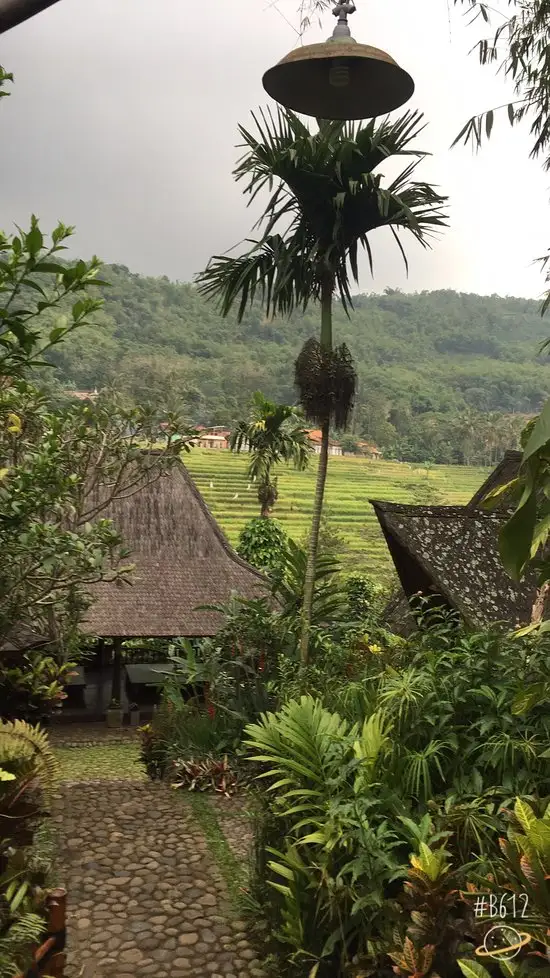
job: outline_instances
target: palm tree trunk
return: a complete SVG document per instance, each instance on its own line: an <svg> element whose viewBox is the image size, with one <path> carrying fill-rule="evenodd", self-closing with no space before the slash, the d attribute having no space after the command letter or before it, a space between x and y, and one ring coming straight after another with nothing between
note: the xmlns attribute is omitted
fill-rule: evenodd
<svg viewBox="0 0 550 978"><path fill-rule="evenodd" d="M309 641L312 613L316 565L318 549L319 534L327 472L329 443L330 417L328 417L321 427L322 436L310 535L309 539L307 563L305 574L300 649L302 663L307 664L309 657ZM328 351L332 350L332 300L334 288L334 279L331 273L327 273L321 292L321 332L320 341L322 348Z"/></svg>
<svg viewBox="0 0 550 978"><path fill-rule="evenodd" d="M263 486L258 493L259 497L260 507L260 514L261 518L269 518L270 512L270 508L269 501L267 495L265 491L266 486Z"/></svg>
<svg viewBox="0 0 550 978"><path fill-rule="evenodd" d="M260 482L257 493L258 501L260 505L260 517L264 518L268 517L269 513L268 508L266 504L265 497L265 489L264 484Z"/></svg>

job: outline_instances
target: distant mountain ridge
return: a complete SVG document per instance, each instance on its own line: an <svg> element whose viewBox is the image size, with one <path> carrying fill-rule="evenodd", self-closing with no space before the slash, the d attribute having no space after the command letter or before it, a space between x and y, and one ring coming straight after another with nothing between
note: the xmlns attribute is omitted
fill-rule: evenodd
<svg viewBox="0 0 550 978"><path fill-rule="evenodd" d="M359 382L357 409L358 429L376 439L374 428L384 419L399 431L399 416L450 416L466 411L530 414L537 411L550 391L550 362L538 350L550 332L550 320L543 320L536 300L459 293L447 290L408 294L388 289L384 294L357 295L349 320L337 303L334 320L335 343L346 342L356 360ZM259 388L271 399L293 402L293 361L305 338L319 333L319 314L315 307L288 320L267 321L259 305L249 309L240 325L234 316L222 319L214 304L203 299L192 285L138 275L121 265L107 265L102 275L111 285L103 291L105 304L97 327L82 330L52 353L59 381L85 391L115 383L136 398L160 398L169 394L184 401L195 422L228 424L246 410L251 393Z"/></svg>

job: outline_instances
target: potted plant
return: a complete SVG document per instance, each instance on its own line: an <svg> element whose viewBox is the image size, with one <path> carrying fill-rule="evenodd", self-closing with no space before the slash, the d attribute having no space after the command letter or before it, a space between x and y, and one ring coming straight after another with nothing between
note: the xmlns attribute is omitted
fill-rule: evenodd
<svg viewBox="0 0 550 978"><path fill-rule="evenodd" d="M140 714L139 707L137 703L133 702L129 706L130 725L133 727L138 727L140 724Z"/></svg>
<svg viewBox="0 0 550 978"><path fill-rule="evenodd" d="M106 716L107 726L112 728L121 727L123 719L123 711L120 702L113 698L110 703L108 709L107 707Z"/></svg>

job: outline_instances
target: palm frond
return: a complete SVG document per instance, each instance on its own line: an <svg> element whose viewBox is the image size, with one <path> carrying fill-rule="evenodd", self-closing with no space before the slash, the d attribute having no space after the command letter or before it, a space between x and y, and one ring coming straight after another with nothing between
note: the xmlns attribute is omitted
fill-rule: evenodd
<svg viewBox="0 0 550 978"><path fill-rule="evenodd" d="M341 760L341 748L345 747L349 725L336 714L326 710L319 701L309 696L302 696L299 701L293 700L284 705L277 714L264 714L258 723L247 726L245 746L255 752L249 759L268 765L262 777L275 778L280 774L284 776L285 798L292 791L293 804L300 796L311 798L313 793L325 787L328 778L338 772Z"/></svg>
<svg viewBox="0 0 550 978"><path fill-rule="evenodd" d="M252 246L248 252L237 258L225 256L214 256L206 268L197 278L198 291L206 297L218 299L222 316L227 316L238 300L237 318L241 320L247 308L259 296L269 317L277 314L288 315L297 307L305 308L309 299L318 297L320 288L315 281L313 270L308 261L309 255L300 248L298 241L285 242L281 235L274 235L258 241L249 241Z"/></svg>
<svg viewBox="0 0 550 978"><path fill-rule="evenodd" d="M417 166L427 154L411 145L424 128L423 115L409 111L398 119L364 123L320 122L319 131L313 133L294 113L281 108L253 113L255 131L240 127L244 151L234 172L236 181L246 180L245 191L252 203L260 192L268 191L268 199L256 226L263 232L244 255L237 258L215 257L198 279L199 290L206 296L218 298L223 316L236 304L238 319L258 295L270 315L289 315L297 308L305 310L309 302L319 299L323 277L330 271L346 312L351 308L351 281L358 281L358 248L365 248L372 272L374 262L369 234L377 228L389 225L406 264L406 256L399 232L407 231L426 248L431 237L446 225L445 198L430 184L413 180ZM394 156L409 156L411 161L389 185L384 187L380 164Z"/></svg>

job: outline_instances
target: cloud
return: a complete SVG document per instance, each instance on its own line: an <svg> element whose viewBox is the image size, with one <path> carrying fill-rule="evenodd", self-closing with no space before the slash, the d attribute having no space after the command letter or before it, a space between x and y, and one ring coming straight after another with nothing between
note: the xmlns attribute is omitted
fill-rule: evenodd
<svg viewBox="0 0 550 978"><path fill-rule="evenodd" d="M94 253L140 272L187 280L203 267L211 254L223 252L249 233L252 216L230 174L237 157L238 124L248 122L250 110L268 101L261 85L262 74L296 43L297 0L210 0L210 4L177 0L61 0L53 7L3 36L3 64L17 76L12 97L1 102L2 176L0 187L0 223L6 231L36 211L47 228L60 219L77 225L76 250L86 256ZM420 141L432 154L422 172L450 195L451 227L430 253L411 245L409 279L389 234L374 234L375 278L370 277L366 260L361 267L361 289L381 291L387 285L413 290L442 288L534 296L541 292L542 274L530 262L546 249L548 181L539 162L529 160L529 134L509 128L505 113L496 125L490 145L475 158L469 149L448 147L470 114L506 101L510 92L468 53L482 27L467 28L463 18L443 0L426 0L420 5L400 0L378 5L358 1L359 10L350 22L356 39L387 49L415 78L417 88L410 107L422 108L429 124ZM333 18L326 14L321 31L314 25L307 40L321 39L332 31Z"/></svg>

